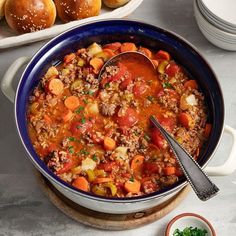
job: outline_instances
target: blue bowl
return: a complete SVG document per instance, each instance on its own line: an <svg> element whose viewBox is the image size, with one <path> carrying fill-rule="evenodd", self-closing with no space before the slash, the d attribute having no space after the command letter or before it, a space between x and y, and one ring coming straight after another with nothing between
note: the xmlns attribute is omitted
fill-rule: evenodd
<svg viewBox="0 0 236 236"><path fill-rule="evenodd" d="M208 141L202 149L198 161L203 168L208 162L216 149L223 130L224 120L224 104L221 89L215 74L209 65L200 53L191 45L186 40L175 34L152 25L136 21L128 20L105 20L87 24L73 28L61 34L49 42L36 53L26 68L19 83L16 95L15 106L16 121L19 133L24 146L28 153L31 160L41 173L55 183L68 190L90 198L107 201L122 201L130 202L140 200L145 200L168 194L183 186L187 183L184 177L180 179L177 183L158 192L143 196L130 198L116 199L109 199L105 197L94 196L89 193L84 193L61 180L49 170L43 162L38 157L31 143L27 130L26 112L29 97L35 87L38 83L40 79L51 65L55 64L63 58L67 54L75 51L82 47L86 47L94 42L101 44L118 41L123 42L129 41L155 50L162 49L168 51L176 61L184 67L194 79L198 81L200 87L206 98L209 115L209 120L212 124L212 131Z"/></svg>

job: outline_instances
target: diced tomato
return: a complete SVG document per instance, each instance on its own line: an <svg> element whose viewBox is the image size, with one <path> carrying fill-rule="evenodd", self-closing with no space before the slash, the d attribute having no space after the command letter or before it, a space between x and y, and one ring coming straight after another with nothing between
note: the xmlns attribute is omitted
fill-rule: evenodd
<svg viewBox="0 0 236 236"><path fill-rule="evenodd" d="M110 172L116 168L117 166L118 168L118 163L114 161L110 162L104 163L100 163L97 167L97 169L101 169L105 171L106 172Z"/></svg>
<svg viewBox="0 0 236 236"><path fill-rule="evenodd" d="M132 83L132 79L131 76L125 79L125 80L120 83L119 88L122 90L126 90L128 86Z"/></svg>
<svg viewBox="0 0 236 236"><path fill-rule="evenodd" d="M91 121L87 120L81 120L79 121L75 121L71 124L70 131L71 131L73 135L78 135L83 134L88 131L92 128L93 124Z"/></svg>
<svg viewBox="0 0 236 236"><path fill-rule="evenodd" d="M165 73L170 77L174 77L180 70L180 68L176 63L172 62L173 63L168 64L165 69Z"/></svg>
<svg viewBox="0 0 236 236"><path fill-rule="evenodd" d="M151 133L151 139L152 141L158 148L163 149L167 147L167 143L166 141L163 137L160 132L157 128L153 128L153 129Z"/></svg>
<svg viewBox="0 0 236 236"><path fill-rule="evenodd" d="M147 90L147 86L145 82L143 81L141 81L139 82L134 85L133 92L136 97L139 97L144 94Z"/></svg>
<svg viewBox="0 0 236 236"><path fill-rule="evenodd" d="M167 143L163 136L161 135L160 131L156 128L155 127L152 129L151 136L152 141L158 148L162 149L167 147ZM170 117L168 118L163 117L158 119L161 125L169 132L171 132L173 130L176 123L176 120Z"/></svg>
<svg viewBox="0 0 236 236"><path fill-rule="evenodd" d="M156 53L155 57L158 59L170 60L170 54L168 52L161 50L160 50Z"/></svg>
<svg viewBox="0 0 236 236"><path fill-rule="evenodd" d="M64 163L62 168L57 171L56 174L60 174L58 175L65 173L69 171L74 167L76 166L77 162L75 158L76 157L69 156L69 155L68 153L68 158L67 162Z"/></svg>
<svg viewBox="0 0 236 236"><path fill-rule="evenodd" d="M127 68L124 64L120 63L118 63L118 65L119 71L113 76L109 77L109 82L114 81L120 80L121 77L125 75L126 71L128 74Z"/></svg>
<svg viewBox="0 0 236 236"><path fill-rule="evenodd" d="M182 125L187 129L189 129L194 127L194 121L191 116L187 113L183 112L181 112L178 117L180 124Z"/></svg>
<svg viewBox="0 0 236 236"><path fill-rule="evenodd" d="M137 123L138 121L138 116L137 112L133 109L131 108L127 108L127 109L124 115L122 116L118 116L117 114L116 119L116 121L119 125L121 127L131 127Z"/></svg>
<svg viewBox="0 0 236 236"><path fill-rule="evenodd" d="M157 174L161 173L161 168L157 163L153 162L145 162L144 165L144 172L148 174L149 175L156 173Z"/></svg>

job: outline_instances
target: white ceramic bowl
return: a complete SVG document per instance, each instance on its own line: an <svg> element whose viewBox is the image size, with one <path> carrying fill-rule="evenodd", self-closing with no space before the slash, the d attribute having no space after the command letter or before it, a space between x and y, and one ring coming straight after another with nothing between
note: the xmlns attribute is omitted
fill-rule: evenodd
<svg viewBox="0 0 236 236"><path fill-rule="evenodd" d="M191 225L194 229L196 227L200 229L205 229L207 232L207 236L216 236L216 233L213 227L208 220L207 220L203 217L197 214L193 213L184 213L179 215L178 215L171 220L167 226L165 234L165 236L173 236L173 234L176 229L183 230L187 227L191 227Z"/></svg>

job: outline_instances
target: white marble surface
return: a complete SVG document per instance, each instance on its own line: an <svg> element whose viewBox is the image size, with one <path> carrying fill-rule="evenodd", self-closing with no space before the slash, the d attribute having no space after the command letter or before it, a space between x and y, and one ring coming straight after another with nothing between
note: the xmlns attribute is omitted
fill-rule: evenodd
<svg viewBox="0 0 236 236"><path fill-rule="evenodd" d="M70 219L62 213L46 198L37 185L33 172L33 166L27 158L22 145L17 135L14 121L13 106L0 92L0 235L61 235L106 236L111 235L115 236L120 235L139 236L143 235L150 236L160 236L164 235L165 227L169 220L179 213L188 212L194 212L204 216L213 224L219 236L236 236L236 173L225 177L216 177L212 178L221 189L221 193L216 197L209 201L204 203L199 201L193 193L186 198L179 207L162 219L156 222L141 228L127 231L110 232L106 231L98 230L80 224ZM144 0L143 4L128 18L139 19L173 31L184 37L199 49L212 66L220 80L225 100L226 114L226 123L236 129L236 52L228 52L215 47L206 40L198 29L193 13L192 0L174 0L170 1L158 0ZM23 55L32 55L46 42L39 42L33 44L5 50L0 50L0 79L6 70L14 60ZM225 134L211 164L214 165L222 163L227 156L231 144L229 139Z"/></svg>

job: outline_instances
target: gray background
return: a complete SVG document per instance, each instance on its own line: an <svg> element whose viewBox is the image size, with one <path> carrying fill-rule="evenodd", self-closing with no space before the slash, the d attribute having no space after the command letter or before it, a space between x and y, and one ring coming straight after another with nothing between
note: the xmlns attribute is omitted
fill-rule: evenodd
<svg viewBox="0 0 236 236"><path fill-rule="evenodd" d="M219 236L231 236L236 235L236 205L235 201L236 193L236 173L225 177L216 177L212 178L216 184L220 187L221 192L218 196L207 202L200 202L192 192L188 196L179 207L162 219L144 227L128 231L112 232L97 230L78 223L70 219L61 212L44 196L36 182L33 172L34 168L27 157L22 145L17 134L14 119L13 106L0 92L0 235L78 235L91 236L122 235L137 236L141 235L154 236L160 236L164 235L165 228L169 220L179 213L188 212L194 212L205 216L215 227ZM226 112L226 123L236 129L236 52L230 52L219 49L208 42L204 37L199 30L194 17L193 10L192 1L188 0L174 0L170 1L158 0L144 0L142 4L129 18L142 20L156 25L163 28L173 31L182 36L195 46L205 57L211 65L218 77L223 90L225 100ZM0 78L3 76L6 70L14 60L21 56L25 55L32 56L46 41L4 50L0 50ZM220 145L214 157L214 160L209 164L214 165L222 163L227 157L231 144L230 138L224 135Z"/></svg>

